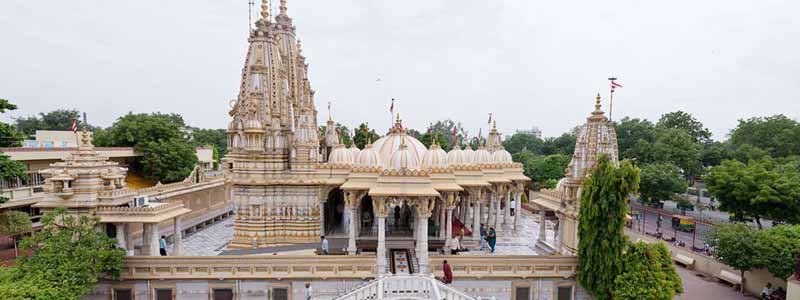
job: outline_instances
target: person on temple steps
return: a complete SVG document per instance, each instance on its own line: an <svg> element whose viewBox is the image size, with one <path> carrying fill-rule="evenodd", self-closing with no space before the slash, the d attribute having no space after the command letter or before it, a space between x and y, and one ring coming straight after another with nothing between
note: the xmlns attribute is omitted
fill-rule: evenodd
<svg viewBox="0 0 800 300"><path fill-rule="evenodd" d="M494 253L495 251L496 239L496 232L494 228L490 226L487 237L487 241L490 247L491 251L491 253Z"/></svg>
<svg viewBox="0 0 800 300"><path fill-rule="evenodd" d="M167 252L166 250L167 244L166 237L163 235L162 235L159 241L159 245L160 255L163 256L167 256Z"/></svg>
<svg viewBox="0 0 800 300"><path fill-rule="evenodd" d="M329 246L328 241L325 236L321 236L321 246L322 254L324 255L328 255L329 253Z"/></svg>
<svg viewBox="0 0 800 300"><path fill-rule="evenodd" d="M445 246L446 250L449 250L451 255L457 255L460 248L460 245L457 238L453 237L453 238L448 239Z"/></svg>
<svg viewBox="0 0 800 300"><path fill-rule="evenodd" d="M486 237L487 237L487 232L486 228L484 224L480 224L480 242L479 251L486 251L489 249Z"/></svg>
<svg viewBox="0 0 800 300"><path fill-rule="evenodd" d="M453 276L451 266L449 265L447 260L444 260L442 269L443 271L443 275L442 282L448 284L452 283L453 279Z"/></svg>

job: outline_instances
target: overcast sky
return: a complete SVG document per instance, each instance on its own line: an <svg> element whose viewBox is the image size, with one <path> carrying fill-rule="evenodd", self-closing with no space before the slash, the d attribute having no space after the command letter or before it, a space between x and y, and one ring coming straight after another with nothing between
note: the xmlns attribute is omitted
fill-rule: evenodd
<svg viewBox="0 0 800 300"><path fill-rule="evenodd" d="M384 132L390 122L388 107L392 96L407 126L422 129L435 120L450 118L462 122L473 136L486 122L489 111L497 117L499 129L507 133L537 125L548 136L558 135L583 122L592 108L595 93L608 94L608 76L615 75L624 87L616 93L612 117L633 116L654 120L665 111L684 110L694 114L721 139L739 118L782 113L797 119L800 113L800 2L787 0L563 1L507 0L500 1L386 0L288 0L289 14L293 18L307 58L320 121L325 121L327 101L332 101L335 120L349 126L365 121ZM246 47L248 0L90 1L58 1L4 0L0 2L0 96L18 104L19 110L2 115L3 120L66 107L87 112L90 123L108 126L125 112L179 112L192 127L225 128L228 122L228 102L236 96Z"/></svg>

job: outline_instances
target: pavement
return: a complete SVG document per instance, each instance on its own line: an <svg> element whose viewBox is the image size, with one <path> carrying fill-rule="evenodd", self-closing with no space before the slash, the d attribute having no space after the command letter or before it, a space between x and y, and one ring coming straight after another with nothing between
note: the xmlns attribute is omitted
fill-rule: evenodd
<svg viewBox="0 0 800 300"><path fill-rule="evenodd" d="M675 297L676 300L744 300L759 299L755 297L742 295L738 290L728 285L719 282L714 278L710 278L703 274L695 272L679 266L675 267L682 280L684 293Z"/></svg>
<svg viewBox="0 0 800 300"><path fill-rule="evenodd" d="M187 256L213 256L220 255L229 242L232 240L233 234L233 216L218 223L212 225L192 234L187 237L183 238L183 254Z"/></svg>

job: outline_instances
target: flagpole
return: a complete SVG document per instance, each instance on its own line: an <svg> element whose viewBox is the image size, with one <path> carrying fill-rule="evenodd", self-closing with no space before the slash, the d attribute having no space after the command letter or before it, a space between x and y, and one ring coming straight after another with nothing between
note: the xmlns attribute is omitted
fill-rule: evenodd
<svg viewBox="0 0 800 300"><path fill-rule="evenodd" d="M614 84L613 81L618 79L615 77L611 77L607 79L612 83L611 87L609 101L609 121L613 120L612 119L613 105Z"/></svg>

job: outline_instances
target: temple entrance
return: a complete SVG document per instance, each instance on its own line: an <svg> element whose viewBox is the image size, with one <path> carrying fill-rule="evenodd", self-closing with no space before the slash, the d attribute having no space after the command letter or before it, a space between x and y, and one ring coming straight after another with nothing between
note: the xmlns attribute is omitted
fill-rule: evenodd
<svg viewBox="0 0 800 300"><path fill-rule="evenodd" d="M407 205L400 206L397 206L391 209L387 221L387 236L413 236L413 227L416 218L413 210Z"/></svg>
<svg viewBox="0 0 800 300"><path fill-rule="evenodd" d="M324 205L324 221L325 219L324 230L326 235L343 234L347 232L346 229L347 223L345 219L345 205L343 193L340 189L337 188L332 190L328 193L327 201Z"/></svg>

